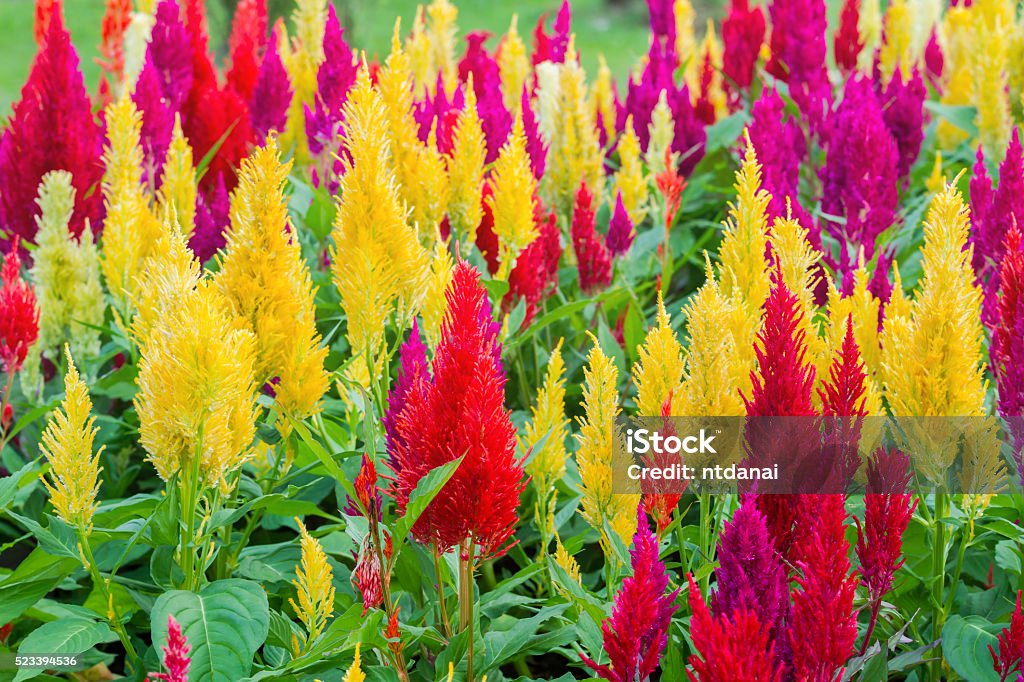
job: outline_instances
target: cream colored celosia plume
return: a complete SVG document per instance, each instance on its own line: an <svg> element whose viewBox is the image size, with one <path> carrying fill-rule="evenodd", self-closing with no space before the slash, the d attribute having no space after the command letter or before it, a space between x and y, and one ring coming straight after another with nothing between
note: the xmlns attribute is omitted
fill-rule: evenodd
<svg viewBox="0 0 1024 682"><path fill-rule="evenodd" d="M518 14L513 14L508 30L501 42L497 58L502 87L503 98L506 108L510 111L515 111L520 104L523 89L530 74L531 66L526 47L518 31Z"/></svg>
<svg viewBox="0 0 1024 682"><path fill-rule="evenodd" d="M215 281L233 311L255 335L257 347L256 377L258 382L274 381L276 401L285 414L301 419L319 411L321 398L328 388L328 378L323 366L327 351L316 328L315 293L308 266L303 257L296 232L290 221L284 188L291 164L280 161L276 138L271 136L264 147L258 148L240 166L238 187L232 195L229 226Z"/></svg>
<svg viewBox="0 0 1024 682"><path fill-rule="evenodd" d="M91 415L92 404L86 387L81 379L69 350L65 347L65 355L68 367L64 382L65 396L59 409L50 417L40 443L40 449L49 466L49 474L43 480L57 514L63 521L87 534L91 531L93 515L98 506L97 495L100 485L98 478L100 473L99 458L103 448L93 452L93 442L99 429L95 427L95 417Z"/></svg>

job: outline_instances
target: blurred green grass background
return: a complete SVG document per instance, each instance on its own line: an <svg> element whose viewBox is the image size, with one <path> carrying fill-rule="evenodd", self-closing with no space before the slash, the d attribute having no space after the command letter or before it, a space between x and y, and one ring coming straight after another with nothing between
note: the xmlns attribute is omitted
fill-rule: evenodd
<svg viewBox="0 0 1024 682"><path fill-rule="evenodd" d="M573 29L584 65L591 75L597 67L599 55L603 53L616 76L623 78L648 49L647 4L645 0L573 0ZM0 113L6 118L26 79L36 48L33 38L34 0L0 0L0 40L4 57L4 67L0 72ZM417 5L426 0L333 0L346 29L346 39L355 47L366 50L369 55L387 56L396 16L402 18L402 34L406 34L415 14ZM453 0L459 9L460 40L457 51L462 52L461 36L471 30L487 30L496 36L488 45L493 48L499 36L506 32L513 12L519 14L519 32L529 44L533 28L541 14L555 15L561 0ZM64 0L66 20L81 60L87 87L94 92L99 73L95 60L100 39L100 25L104 10L104 0ZM219 57L223 56L230 25L230 16L235 0L207 0L212 45ZM722 0L694 1L702 26L704 17L718 15ZM272 18L290 15L295 0L269 0Z"/></svg>

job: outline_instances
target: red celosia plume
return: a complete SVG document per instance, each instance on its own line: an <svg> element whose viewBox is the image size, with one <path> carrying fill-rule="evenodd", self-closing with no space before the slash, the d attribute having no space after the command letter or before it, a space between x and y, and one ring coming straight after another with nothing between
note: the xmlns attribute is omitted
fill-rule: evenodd
<svg viewBox="0 0 1024 682"><path fill-rule="evenodd" d="M28 283L21 279L20 270L19 244L16 238L9 253L5 256L0 274L0 370L12 374L20 370L26 358L29 347L35 342L38 335L39 312L34 291Z"/></svg>
<svg viewBox="0 0 1024 682"><path fill-rule="evenodd" d="M259 73L263 53L267 43L268 20L266 0L241 0L238 4L234 15L229 43L230 67L226 75L227 82L247 101L251 98Z"/></svg>
<svg viewBox="0 0 1024 682"><path fill-rule="evenodd" d="M189 658L190 646L179 624L173 616L168 615L167 644L162 648L163 654L163 667L167 673L150 673L148 677L153 680L160 680L164 682L188 682L188 672L191 659Z"/></svg>
<svg viewBox="0 0 1024 682"><path fill-rule="evenodd" d="M1022 656L1024 656L1024 615L1021 604L1021 592L1018 590L1015 608L1012 614L1010 625L998 635L998 653L993 646L989 645L989 651L993 660L993 668L998 675L1001 682L1011 679L1020 679L1013 677L1021 672L1022 664Z"/></svg>
<svg viewBox="0 0 1024 682"><path fill-rule="evenodd" d="M572 241L577 260L580 288L584 293L591 294L607 287L611 283L612 267L611 256L604 241L597 232L593 195L583 182L577 193L572 219L571 232Z"/></svg>

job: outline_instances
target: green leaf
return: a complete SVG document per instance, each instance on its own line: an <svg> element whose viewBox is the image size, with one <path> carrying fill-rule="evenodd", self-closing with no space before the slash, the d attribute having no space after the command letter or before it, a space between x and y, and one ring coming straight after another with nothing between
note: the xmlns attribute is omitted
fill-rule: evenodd
<svg viewBox="0 0 1024 682"><path fill-rule="evenodd" d="M952 615L946 623L942 631L942 651L947 662L961 677L972 682L997 682L998 678L992 667L992 660L988 646L998 647L996 633L1001 630L1000 626L994 624L979 616L969 616L965 618L958 615Z"/></svg>
<svg viewBox="0 0 1024 682"><path fill-rule="evenodd" d="M238 579L228 579L211 583L198 593L176 590L161 595L154 604L151 615L152 638L155 649L159 650L167 641L168 616L173 616L180 625L191 646L190 678L213 682L236 682L249 674L255 654L267 637L269 626L269 609L267 595L257 582Z"/></svg>
<svg viewBox="0 0 1024 682"><path fill-rule="evenodd" d="M421 479L412 493L406 506L406 513L394 523L393 542L396 554L405 541L413 526L432 501L452 476L462 462L464 455L456 459L434 468Z"/></svg>
<svg viewBox="0 0 1024 682"><path fill-rule="evenodd" d="M707 136L706 143L706 155L718 150L732 147L739 138L749 120L749 115L743 111L739 111L714 123L706 129Z"/></svg>
<svg viewBox="0 0 1024 682"><path fill-rule="evenodd" d="M977 113L976 107L963 105L951 105L933 101L928 101L923 104L929 112L945 120L973 137L979 133L975 121Z"/></svg>
<svg viewBox="0 0 1024 682"><path fill-rule="evenodd" d="M0 510L4 509L14 501L18 491L23 485L28 486L38 481L38 475L35 475L36 461L29 461L22 468L10 475L0 479ZM29 476L30 472L34 475Z"/></svg>
<svg viewBox="0 0 1024 682"><path fill-rule="evenodd" d="M67 617L45 623L28 634L20 644L18 650L19 654L83 654L99 643L115 641L117 637L104 622L76 617ZM14 678L14 682L32 679L42 674L43 668L34 669L22 668Z"/></svg>
<svg viewBox="0 0 1024 682"><path fill-rule="evenodd" d="M1006 540L1002 540L996 544L995 551L995 560L997 565L1006 571L1015 575L1020 576L1022 572L1021 558L1018 550L1016 541Z"/></svg>

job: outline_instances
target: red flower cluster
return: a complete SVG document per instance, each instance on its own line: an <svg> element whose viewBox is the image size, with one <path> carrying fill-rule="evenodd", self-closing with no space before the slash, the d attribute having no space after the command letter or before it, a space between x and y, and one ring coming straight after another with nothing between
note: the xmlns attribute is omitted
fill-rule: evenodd
<svg viewBox="0 0 1024 682"><path fill-rule="evenodd" d="M432 365L433 375L416 375L396 418L388 455L396 469L391 491L402 514L417 484L432 469L463 456L458 469L416 522L412 532L416 540L445 551L469 539L479 547L481 559L502 554L516 524L519 496L524 486L522 462L515 458L516 433L504 404L505 373L500 358L499 330L478 271L462 260L456 266L446 297L447 307Z"/></svg>
<svg viewBox="0 0 1024 682"><path fill-rule="evenodd" d="M268 19L266 0L240 0L235 11L229 43L230 61L231 65L226 75L227 80L245 100L251 99L259 74L262 56L267 44Z"/></svg>
<svg viewBox="0 0 1024 682"><path fill-rule="evenodd" d="M859 0L845 0L840 17L840 25L834 36L833 42L835 59L838 67L846 74L852 73L856 67L859 56L864 44L860 36L858 27L859 19Z"/></svg>
<svg viewBox="0 0 1024 682"><path fill-rule="evenodd" d="M993 667L1001 682L1008 680L1015 674L1020 672L1024 655L1024 616L1021 605L1021 592L1018 591L1015 608L1011 617L1011 625L998 635L998 654L994 647L990 645L989 650L993 660Z"/></svg>
<svg viewBox="0 0 1024 682"><path fill-rule="evenodd" d="M632 576L624 580L621 589L616 595L611 618L602 623L604 649L610 660L610 665L599 664L581 654L582 660L602 678L611 682L631 682L635 680L647 680L657 668L668 639L668 632L678 590L666 595L668 576L659 557L658 540L650 530L645 513L641 508L638 512L638 526L631 551Z"/></svg>
<svg viewBox="0 0 1024 682"><path fill-rule="evenodd" d="M167 673L149 673L148 678L154 680L160 680L164 682L187 682L189 666L191 661L188 655L190 651L190 646L179 624L173 616L168 615L168 633L167 644L162 648L163 654L163 666Z"/></svg>
<svg viewBox="0 0 1024 682"><path fill-rule="evenodd" d="M748 90L753 82L754 71L766 33L766 22L763 12L759 6L750 7L747 0L732 0L728 16L722 22L722 38L724 47L722 69L730 95L730 101L735 107L739 102L738 91Z"/></svg>
<svg viewBox="0 0 1024 682"><path fill-rule="evenodd" d="M596 219L593 205L594 199L593 195L583 182L577 193L572 219L571 232L572 241L577 260L580 289L587 294L592 294L608 286L611 282L612 270L611 256L604 241L596 230Z"/></svg>
<svg viewBox="0 0 1024 682"><path fill-rule="evenodd" d="M0 274L0 369L10 374L15 373L20 370L26 358L29 347L34 343L38 335L39 312L34 291L27 282L21 279L20 272L19 244L16 237L10 252L5 256Z"/></svg>
<svg viewBox="0 0 1024 682"><path fill-rule="evenodd" d="M547 212L537 199L534 204L534 222L538 229L539 236L520 253L509 277L509 291L505 299L507 306L522 297L526 303L526 313L522 326L527 326L536 314L538 305L558 284L558 266L562 251L560 233L555 212Z"/></svg>

